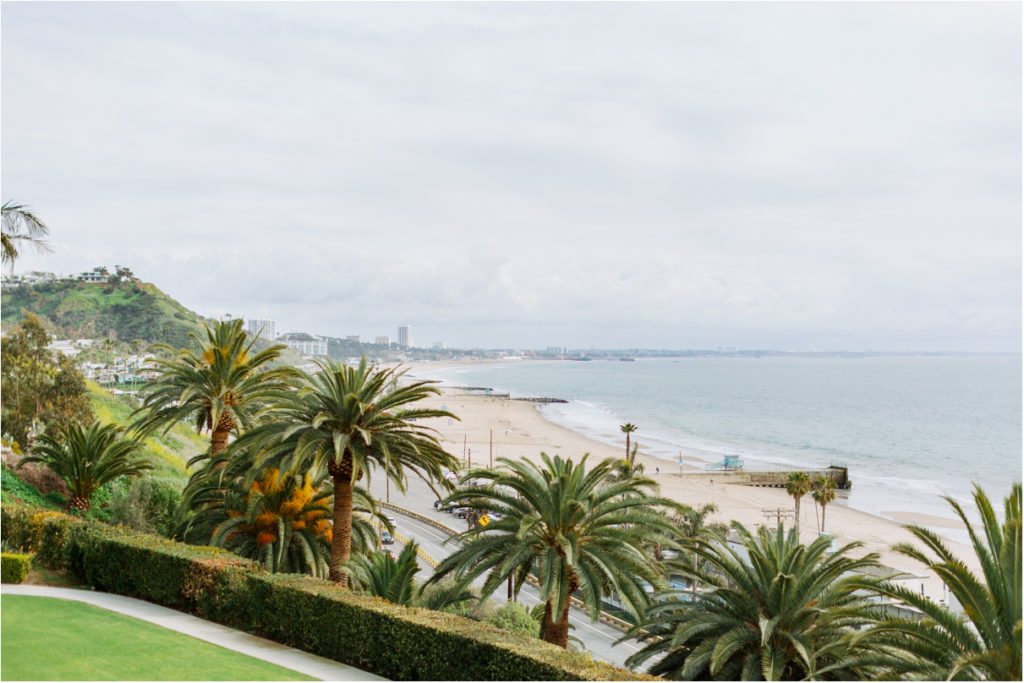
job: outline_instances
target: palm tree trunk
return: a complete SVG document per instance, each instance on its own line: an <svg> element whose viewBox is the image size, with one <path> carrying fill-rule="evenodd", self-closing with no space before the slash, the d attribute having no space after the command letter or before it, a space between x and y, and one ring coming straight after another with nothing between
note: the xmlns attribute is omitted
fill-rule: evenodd
<svg viewBox="0 0 1024 683"><path fill-rule="evenodd" d="M818 527L818 531L820 532L821 530L821 525L818 516L817 504L815 502L814 506L816 518L816 523Z"/></svg>
<svg viewBox="0 0 1024 683"><path fill-rule="evenodd" d="M567 648L568 644L569 620L569 615L570 603L566 599L566 604L558 621L552 621L553 609L551 600L547 600L545 607L544 622L543 626L544 632L543 637L546 642L551 643L563 648Z"/></svg>
<svg viewBox="0 0 1024 683"><path fill-rule="evenodd" d="M822 509L821 522L821 531L825 533L825 514L826 508L825 504L820 505Z"/></svg>
<svg viewBox="0 0 1024 683"><path fill-rule="evenodd" d="M211 441L211 457L215 457L223 453L227 450L227 444L229 435L229 431L216 429L212 432Z"/></svg>
<svg viewBox="0 0 1024 683"><path fill-rule="evenodd" d="M800 498L796 496L795 501L795 520L794 527L796 531L797 539L799 542L800 508Z"/></svg>
<svg viewBox="0 0 1024 683"><path fill-rule="evenodd" d="M329 568L329 580L347 587L347 575L342 572L340 566L350 558L351 550L353 496L353 484L350 476L333 476L334 490L332 541L331 558Z"/></svg>

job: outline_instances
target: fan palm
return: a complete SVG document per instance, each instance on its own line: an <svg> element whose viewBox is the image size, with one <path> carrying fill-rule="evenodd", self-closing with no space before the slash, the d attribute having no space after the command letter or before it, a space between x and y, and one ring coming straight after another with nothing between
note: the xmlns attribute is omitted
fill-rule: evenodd
<svg viewBox="0 0 1024 683"><path fill-rule="evenodd" d="M430 583L454 573L465 585L487 572L481 595L488 598L508 577L513 577L516 592L530 573L537 572L544 604L543 633L545 641L567 647L570 597L577 590L595 620L599 614L602 597L614 591L637 614L646 606L645 582L659 586L665 582L658 566L650 562L644 548L671 534L672 528L659 506L672 507L673 502L647 494L656 486L652 480L640 477L618 482L610 477L614 461L604 460L588 471L585 455L578 463L541 453L542 464L500 458L498 470L476 469L464 475L463 481L476 480L490 483L484 486L458 488L441 505L463 505L494 515L490 524L472 529L456 537L463 545L438 566Z"/></svg>
<svg viewBox="0 0 1024 683"><path fill-rule="evenodd" d="M320 371L312 376L304 375L304 386L275 409L272 420L245 435L238 443L240 448L250 444L263 454L263 462L279 462L281 468L296 471L326 472L333 478L333 535L330 565L330 580L344 584L348 581L341 568L351 555L352 507L354 483L377 467L404 492L407 470L411 470L429 483L444 483L444 471L456 468L459 462L441 447L434 429L415 423L418 418L457 417L444 410L408 406L440 392L430 381L418 381L402 386L398 382L404 373L396 368L382 369L371 366L364 357L356 368L329 361L319 361Z"/></svg>
<svg viewBox="0 0 1024 683"><path fill-rule="evenodd" d="M14 261L19 257L19 245L30 244L42 251L50 251L47 243L42 239L48 235L48 227L25 206L12 201L7 201L2 204L2 230L0 230L0 246L2 246L2 263L13 268Z"/></svg>
<svg viewBox="0 0 1024 683"><path fill-rule="evenodd" d="M787 680L824 677L841 678L857 677L856 662L869 643L853 644L854 629L875 621L869 595L854 592L868 581L854 574L878 566L876 553L853 559L846 554L862 545L852 542L833 554L826 553L832 538L822 536L808 546L801 545L793 530L786 534L781 526L774 533L763 527L754 535L736 521L731 526L739 536L742 550L735 549L721 537L699 538L691 543L698 560L686 558L670 564L670 572L694 579L706 587L694 596L681 591L667 591L648 610L644 618L627 635L640 638L646 646L627 660L627 666L636 666L658 656L648 673L686 680L709 678L724 680Z"/></svg>
<svg viewBox="0 0 1024 683"><path fill-rule="evenodd" d="M795 506L795 518L794 527L799 538L800 508L801 498L811 491L812 485L809 475L804 472L793 472L788 475L786 483L786 488L787 494L794 498Z"/></svg>
<svg viewBox="0 0 1024 683"><path fill-rule="evenodd" d="M883 635L885 643L897 650L898 654L882 659L888 666L888 677L901 676L928 679L965 680L1021 680L1022 605L1021 524L1021 483L1016 483L1004 502L1004 517L1001 525L989 500L981 488L975 485L973 496L982 524L980 532L971 525L963 509L954 499L946 498L967 529L983 575L979 579L961 560L954 556L936 534L920 526L912 525L906 527L926 548L925 552L909 544L898 544L894 549L924 564L940 577L963 608L963 616L955 614L924 596L893 584L883 584L882 592L923 612L924 618L917 621L898 619L887 620L872 629L873 633Z"/></svg>
<svg viewBox="0 0 1024 683"><path fill-rule="evenodd" d="M66 508L85 511L90 509L92 495L103 485L121 476L137 476L152 468L152 464L137 457L141 447L138 441L122 437L122 431L116 426L96 422L86 431L80 424L56 425L54 434L40 434L33 445L31 455L23 459L19 466L33 462L43 463L66 482L72 494Z"/></svg>
<svg viewBox="0 0 1024 683"><path fill-rule="evenodd" d="M258 411L286 396L291 382L297 371L288 367L268 368L286 346L276 345L257 353L252 352L256 339L248 338L242 327L242 319L206 324L206 343L201 342L195 334L191 335L197 346L197 350L181 349L171 359L153 358L149 360L151 368L160 371L160 376L148 386L142 404L133 414L135 421L133 426L143 435L161 428L168 430L181 419L192 418L198 431L211 430L210 456L215 457L226 451L229 434L251 427ZM157 344L154 348L174 352L173 348L165 344Z"/></svg>
<svg viewBox="0 0 1024 683"><path fill-rule="evenodd" d="M813 499L821 508L821 522L820 531L824 532L826 528L826 523L825 514L827 505L836 499L836 485L835 480L828 476L822 475L813 481L811 494Z"/></svg>

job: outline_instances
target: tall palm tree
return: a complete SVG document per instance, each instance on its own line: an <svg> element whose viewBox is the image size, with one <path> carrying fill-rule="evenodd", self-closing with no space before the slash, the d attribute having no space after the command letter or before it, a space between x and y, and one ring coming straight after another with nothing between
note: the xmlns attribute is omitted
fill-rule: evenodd
<svg viewBox="0 0 1024 683"><path fill-rule="evenodd" d="M230 435L252 426L256 415L268 406L286 397L297 371L289 367L269 368L286 346L275 345L263 351L252 353L256 338L248 338L242 327L242 319L211 323L205 325L206 343L191 333L196 349L179 349L172 358L150 358L150 367L161 372L160 376L146 388L142 404L133 414L133 427L144 435L161 428L167 431L179 421L188 418L194 421L197 431L211 430L210 458L215 458L225 452ZM157 344L154 349L175 352L168 344Z"/></svg>
<svg viewBox="0 0 1024 683"><path fill-rule="evenodd" d="M821 508L821 522L820 531L824 532L826 528L826 523L825 514L827 505L836 499L836 484L834 479L828 476L822 475L814 480L811 493L813 499Z"/></svg>
<svg viewBox="0 0 1024 683"><path fill-rule="evenodd" d="M486 599L509 577L513 577L516 593L528 575L536 571L544 601L543 638L564 648L568 642L570 596L577 590L595 620L599 614L602 597L614 593L638 614L646 605L645 583L661 586L665 581L659 567L650 561L644 548L673 532L662 507L673 508L674 502L648 494L656 485L652 480L638 477L618 482L610 477L614 461L607 459L588 470L586 454L578 463L541 453L542 464L500 458L498 469L474 469L462 479L488 482L482 487L467 486L457 489L441 503L475 508L493 516L493 521L457 536L462 546L439 564L430 583L453 573L466 585L486 572L487 577L481 593Z"/></svg>
<svg viewBox="0 0 1024 683"><path fill-rule="evenodd" d="M808 546L800 545L794 530L786 534L781 526L774 533L762 526L755 535L735 521L731 528L739 535L742 550L734 548L721 537L699 538L692 543L698 559L685 558L670 564L670 570L701 583L705 588L694 596L677 590L660 594L645 616L627 635L644 641L644 647L626 661L627 666L637 666L652 658L660 657L647 671L652 674L683 680L710 678L722 680L790 680L823 678L860 678L856 666L871 643L853 641L854 629L875 622L870 594L855 591L869 581L855 574L878 566L876 553L853 559L846 554L862 545L851 542L832 555L826 552L832 539L822 536Z"/></svg>
<svg viewBox="0 0 1024 683"><path fill-rule="evenodd" d="M909 676L929 680L1021 680L1022 608L1022 573L1021 552L1022 530L1022 484L1016 483L1004 501L1003 520L1000 525L991 503L981 488L974 485L973 497L981 520L980 532L972 526L960 505L953 498L945 497L969 532L973 548L982 570L981 578L970 571L962 560L953 555L937 535L923 527L912 525L906 527L926 548L921 550L910 544L897 544L894 549L922 563L940 577L963 608L963 615L959 615L915 592L894 584L883 584L882 592L919 610L925 617L919 620L888 619L872 629L872 635L882 634L886 646L895 649L896 654L879 658L888 667L885 678Z"/></svg>
<svg viewBox="0 0 1024 683"><path fill-rule="evenodd" d="M0 244L2 244L2 265L8 265L13 269L14 262L20 254L19 245L30 244L42 252L50 250L44 239L48 234L48 226L23 205L10 200L2 204L2 229L0 229Z"/></svg>
<svg viewBox="0 0 1024 683"><path fill-rule="evenodd" d="M638 429L638 427L631 423L627 423L620 426L621 431L626 434L626 449L625 451L627 460L630 460L630 434Z"/></svg>
<svg viewBox="0 0 1024 683"><path fill-rule="evenodd" d="M794 527L799 538L800 509L801 498L811 491L812 485L809 475L804 472L793 472L788 475L786 483L786 488L787 494L794 498L795 506L795 520Z"/></svg>
<svg viewBox="0 0 1024 683"><path fill-rule="evenodd" d="M87 431L77 423L56 426L54 435L40 434L33 445L31 455L23 459L19 466L34 462L43 463L66 482L72 494L66 508L85 512L90 509L92 495L103 485L121 476L137 476L154 467L150 463L137 457L141 447L139 441L123 438L120 429L113 425L96 422Z"/></svg>
<svg viewBox="0 0 1024 683"><path fill-rule="evenodd" d="M243 436L237 443L239 449L251 446L263 454L263 462L278 462L281 468L296 471L327 472L333 479L333 535L330 565L330 580L347 585L342 566L351 557L352 506L355 483L377 467L404 492L407 479L405 471L410 470L431 484L445 485L444 472L458 467L458 461L441 447L434 429L414 422L419 419L440 417L459 418L445 410L409 406L440 392L432 382L422 380L400 386L399 379L406 373L397 368L383 369L370 365L364 357L356 368L329 361L319 361L320 371L312 376L304 375L304 386L276 408L271 420Z"/></svg>

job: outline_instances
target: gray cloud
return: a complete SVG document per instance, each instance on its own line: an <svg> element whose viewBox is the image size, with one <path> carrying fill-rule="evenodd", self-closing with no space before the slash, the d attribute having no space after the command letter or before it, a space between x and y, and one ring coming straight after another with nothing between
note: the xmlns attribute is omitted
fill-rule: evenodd
<svg viewBox="0 0 1024 683"><path fill-rule="evenodd" d="M276 317L281 328L371 337L412 322L418 342L444 338L454 345L775 346L790 348L1020 349L1021 141L1020 7L1012 4L885 3L382 3L9 3L3 8L3 196L31 204L52 225L55 254L25 257L18 267L77 272L101 263L126 263L196 311Z"/></svg>

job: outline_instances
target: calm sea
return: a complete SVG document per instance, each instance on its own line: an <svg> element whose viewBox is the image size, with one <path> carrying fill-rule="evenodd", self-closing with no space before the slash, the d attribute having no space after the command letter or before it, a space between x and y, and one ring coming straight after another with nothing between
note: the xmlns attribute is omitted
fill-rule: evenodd
<svg viewBox="0 0 1024 683"><path fill-rule="evenodd" d="M570 403L545 405L544 414L553 421L597 439L618 445L625 442L618 426L629 421L640 427L632 436L646 454L662 457L671 470L680 457L710 463L727 454L741 455L749 469L774 465L807 468L847 465L854 486L844 504L882 516L891 511L911 511L951 518L950 506L940 498L946 494L970 506L971 482L980 483L992 499L1001 503L1012 482L1021 481L1022 457L1021 356L881 356L850 358L830 357L690 358L617 361L510 363L446 368L430 373L447 384L488 387L520 397L558 397ZM949 537L966 541L966 535L937 529Z"/></svg>

